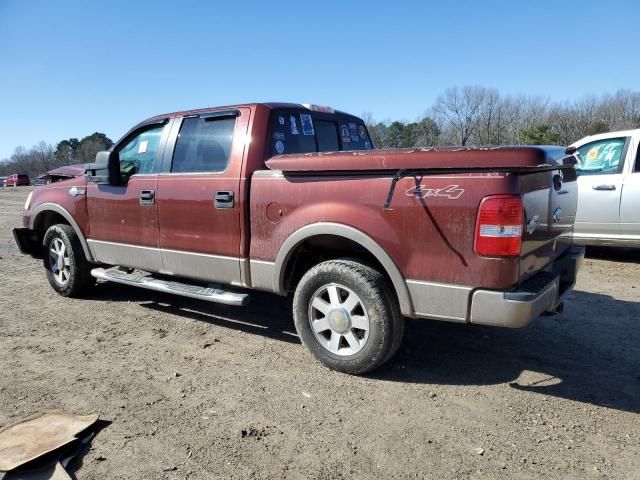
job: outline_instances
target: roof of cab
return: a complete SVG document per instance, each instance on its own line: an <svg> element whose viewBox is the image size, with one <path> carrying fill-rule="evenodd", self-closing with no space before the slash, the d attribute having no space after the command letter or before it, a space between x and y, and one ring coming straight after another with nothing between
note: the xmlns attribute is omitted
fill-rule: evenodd
<svg viewBox="0 0 640 480"><path fill-rule="evenodd" d="M640 129L630 129L626 130L622 130L606 132L597 134L591 135L584 137L577 141L572 143L571 146L580 146L591 141L604 140L612 138L622 137L626 136L635 137L640 136Z"/></svg>
<svg viewBox="0 0 640 480"><path fill-rule="evenodd" d="M138 123L136 126L146 123L167 118L173 118L181 116L185 116L194 115L216 111L234 109L243 107L248 108L254 108L258 106L261 106L271 110L278 109L309 109L305 105L296 103L278 102L259 102L254 103L249 103L223 106L209 107L197 109L172 112L153 116ZM337 110L335 110L335 113L352 116L351 114Z"/></svg>

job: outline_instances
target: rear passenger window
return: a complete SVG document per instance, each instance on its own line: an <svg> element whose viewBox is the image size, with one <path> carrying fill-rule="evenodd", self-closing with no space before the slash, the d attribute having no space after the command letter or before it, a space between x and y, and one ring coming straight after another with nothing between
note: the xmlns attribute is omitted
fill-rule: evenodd
<svg viewBox="0 0 640 480"><path fill-rule="evenodd" d="M171 171L175 173L200 172L223 172L227 167L230 155L235 124L235 118L210 118L192 117L184 119L176 142Z"/></svg>

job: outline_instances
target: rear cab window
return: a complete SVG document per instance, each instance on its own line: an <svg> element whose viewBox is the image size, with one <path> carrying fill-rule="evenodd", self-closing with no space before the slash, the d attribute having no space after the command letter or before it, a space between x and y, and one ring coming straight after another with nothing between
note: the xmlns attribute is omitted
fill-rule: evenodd
<svg viewBox="0 0 640 480"><path fill-rule="evenodd" d="M341 112L319 111L302 108L289 108L287 109L274 109L271 114L268 143L270 147L270 156L285 154L294 154L318 152L366 150L374 149L364 122L356 117Z"/></svg>

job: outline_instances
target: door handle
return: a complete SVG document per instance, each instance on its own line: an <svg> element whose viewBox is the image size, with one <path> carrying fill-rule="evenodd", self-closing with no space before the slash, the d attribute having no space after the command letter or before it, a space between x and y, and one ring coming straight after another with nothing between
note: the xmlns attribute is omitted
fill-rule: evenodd
<svg viewBox="0 0 640 480"><path fill-rule="evenodd" d="M234 204L234 191L216 191L214 198L214 202L215 208L233 208Z"/></svg>
<svg viewBox="0 0 640 480"><path fill-rule="evenodd" d="M140 192L139 199L140 205L144 206L153 205L155 204L155 191L153 190L141 190Z"/></svg>
<svg viewBox="0 0 640 480"><path fill-rule="evenodd" d="M602 184L600 185L593 185L592 188L593 190L604 191L611 191L616 190L616 186L611 184Z"/></svg>

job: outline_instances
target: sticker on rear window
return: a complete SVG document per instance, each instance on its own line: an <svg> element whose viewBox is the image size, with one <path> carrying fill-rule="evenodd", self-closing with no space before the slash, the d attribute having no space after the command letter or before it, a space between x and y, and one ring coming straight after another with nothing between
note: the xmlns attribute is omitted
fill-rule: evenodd
<svg viewBox="0 0 640 480"><path fill-rule="evenodd" d="M280 125L284 125L285 124L285 120L284 116L280 115L278 118L278 121Z"/></svg>
<svg viewBox="0 0 640 480"><path fill-rule="evenodd" d="M294 135L298 135L299 133L297 125L295 116L291 115L290 117L291 129L291 134Z"/></svg>
<svg viewBox="0 0 640 480"><path fill-rule="evenodd" d="M312 117L308 114L301 114L300 117L302 126L303 134L306 135L315 135Z"/></svg>
<svg viewBox="0 0 640 480"><path fill-rule="evenodd" d="M147 153L148 141L141 141L138 148L138 153L140 154Z"/></svg>
<svg viewBox="0 0 640 480"><path fill-rule="evenodd" d="M359 142L360 140L358 133L358 127L356 123L350 121L349 126L349 131L351 139L354 142Z"/></svg>
<svg viewBox="0 0 640 480"><path fill-rule="evenodd" d="M365 127L362 125L360 125L359 128L359 134L361 138L361 139L366 140L367 138L367 133Z"/></svg>
<svg viewBox="0 0 640 480"><path fill-rule="evenodd" d="M283 142L279 140L275 142L275 148L278 154L283 154L285 150L285 147Z"/></svg>
<svg viewBox="0 0 640 480"><path fill-rule="evenodd" d="M282 132L274 132L273 137L274 140L280 141L284 141L285 139L285 134Z"/></svg>
<svg viewBox="0 0 640 480"><path fill-rule="evenodd" d="M351 138L350 134L349 129L346 125L341 125L340 129L341 133L341 136L343 143L347 143L351 142Z"/></svg>

